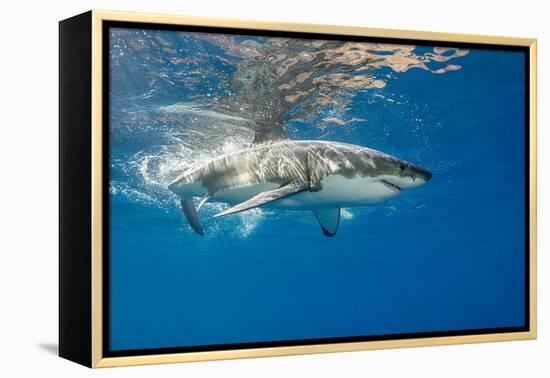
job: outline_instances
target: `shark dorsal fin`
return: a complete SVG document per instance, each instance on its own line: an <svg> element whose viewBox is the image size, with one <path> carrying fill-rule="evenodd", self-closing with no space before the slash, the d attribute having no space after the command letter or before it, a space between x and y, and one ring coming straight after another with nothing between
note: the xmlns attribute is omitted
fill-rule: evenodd
<svg viewBox="0 0 550 378"><path fill-rule="evenodd" d="M254 138L252 142L251 147L256 146L261 144L265 144L274 143L279 141L288 139L288 138L284 130L281 126L275 127L265 127L259 126L255 129Z"/></svg>

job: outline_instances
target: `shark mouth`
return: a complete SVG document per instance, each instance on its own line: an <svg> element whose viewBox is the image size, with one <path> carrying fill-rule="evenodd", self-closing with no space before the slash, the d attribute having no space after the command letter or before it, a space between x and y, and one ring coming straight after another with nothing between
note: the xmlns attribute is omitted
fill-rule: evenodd
<svg viewBox="0 0 550 378"><path fill-rule="evenodd" d="M389 182L385 180L381 180L381 181L386 187L395 192L399 192L398 193L402 190L401 189L400 187Z"/></svg>

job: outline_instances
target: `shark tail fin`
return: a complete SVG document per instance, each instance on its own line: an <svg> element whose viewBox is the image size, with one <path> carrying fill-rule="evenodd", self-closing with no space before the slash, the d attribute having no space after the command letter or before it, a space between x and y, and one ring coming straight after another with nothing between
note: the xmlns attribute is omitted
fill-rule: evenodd
<svg viewBox="0 0 550 378"><path fill-rule="evenodd" d="M200 223L197 211L193 203L192 199L188 197L189 198L182 198L180 202L182 210L188 222L191 227L196 233L200 235L204 235L204 231Z"/></svg>

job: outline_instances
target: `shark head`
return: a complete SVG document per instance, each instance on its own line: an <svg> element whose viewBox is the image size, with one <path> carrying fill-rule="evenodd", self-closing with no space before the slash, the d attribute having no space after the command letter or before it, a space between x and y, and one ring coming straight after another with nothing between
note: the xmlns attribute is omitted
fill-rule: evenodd
<svg viewBox="0 0 550 378"><path fill-rule="evenodd" d="M378 177L382 183L390 189L398 191L418 187L429 181L432 177L432 173L426 169L412 163L390 156L382 157L379 163L380 171Z"/></svg>

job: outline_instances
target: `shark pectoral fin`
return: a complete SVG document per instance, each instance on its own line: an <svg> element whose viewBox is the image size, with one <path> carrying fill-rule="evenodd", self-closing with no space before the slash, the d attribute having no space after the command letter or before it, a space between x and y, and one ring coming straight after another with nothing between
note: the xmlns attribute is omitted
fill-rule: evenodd
<svg viewBox="0 0 550 378"><path fill-rule="evenodd" d="M214 217L219 217L229 215L251 209L251 208L258 207L291 195L304 191L308 189L307 185L303 183L297 184L289 184L274 190L263 192L241 203L215 215Z"/></svg>
<svg viewBox="0 0 550 378"><path fill-rule="evenodd" d="M182 198L180 202L182 210L189 224L195 232L201 235L205 235L202 227L195 207L191 198Z"/></svg>
<svg viewBox="0 0 550 378"><path fill-rule="evenodd" d="M335 235L338 229L340 218L340 208L335 209L324 209L314 210L315 215L322 229L324 236L331 237Z"/></svg>

